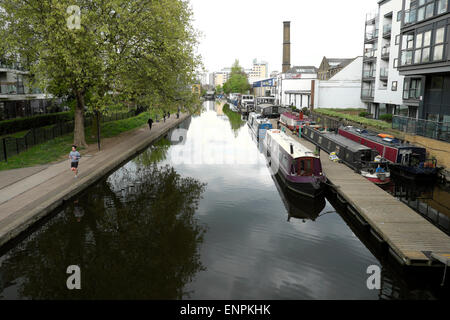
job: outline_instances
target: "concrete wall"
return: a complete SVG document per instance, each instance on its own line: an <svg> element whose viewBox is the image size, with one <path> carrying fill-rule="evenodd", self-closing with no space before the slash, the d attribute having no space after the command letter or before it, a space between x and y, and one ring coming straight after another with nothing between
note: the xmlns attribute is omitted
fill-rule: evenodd
<svg viewBox="0 0 450 320"><path fill-rule="evenodd" d="M328 80L324 80L316 81L315 88L314 108L365 108L365 104L360 100L361 90L361 85L363 57L357 57L354 61L347 66L334 76Z"/></svg>
<svg viewBox="0 0 450 320"><path fill-rule="evenodd" d="M432 139L416 135L405 134L404 139L416 145L426 148L430 155L435 157L438 162L438 166L442 166L449 170L450 168L450 144L446 142Z"/></svg>

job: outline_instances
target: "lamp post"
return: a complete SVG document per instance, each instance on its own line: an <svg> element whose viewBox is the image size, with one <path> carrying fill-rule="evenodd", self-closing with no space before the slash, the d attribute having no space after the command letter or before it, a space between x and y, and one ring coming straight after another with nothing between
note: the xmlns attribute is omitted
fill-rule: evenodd
<svg viewBox="0 0 450 320"><path fill-rule="evenodd" d="M97 131L97 136L98 148L99 152L101 148L100 145L100 127L99 116L99 112L96 108L95 112L96 114Z"/></svg>

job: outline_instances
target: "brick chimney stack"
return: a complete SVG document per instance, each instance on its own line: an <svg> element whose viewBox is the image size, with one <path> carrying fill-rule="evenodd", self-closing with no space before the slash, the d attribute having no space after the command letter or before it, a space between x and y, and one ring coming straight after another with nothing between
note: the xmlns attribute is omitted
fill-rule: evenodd
<svg viewBox="0 0 450 320"><path fill-rule="evenodd" d="M291 55L290 44L291 46L290 37L290 21L286 21L282 23L284 24L283 31L283 58L282 71L283 73L287 71L291 68L291 60L290 62Z"/></svg>

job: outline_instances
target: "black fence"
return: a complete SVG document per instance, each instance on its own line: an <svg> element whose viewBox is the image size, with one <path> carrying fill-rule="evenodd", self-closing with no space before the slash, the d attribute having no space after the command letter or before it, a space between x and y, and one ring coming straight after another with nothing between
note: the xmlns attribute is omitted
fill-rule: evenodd
<svg viewBox="0 0 450 320"><path fill-rule="evenodd" d="M450 142L450 123L443 123L429 120L417 119L394 115L392 125L393 128L403 132L415 135L418 135L430 138L447 142Z"/></svg>
<svg viewBox="0 0 450 320"><path fill-rule="evenodd" d="M48 127L34 128L28 131L24 136L19 138L11 137L5 137L0 140L0 161L7 161L8 158L27 150L31 147L45 142L66 134L73 132L74 128L74 121L64 122ZM100 123L126 119L135 116L141 112L132 111L127 113L116 113L109 116L100 116ZM94 115L87 115L84 120L85 127L91 126L96 119Z"/></svg>

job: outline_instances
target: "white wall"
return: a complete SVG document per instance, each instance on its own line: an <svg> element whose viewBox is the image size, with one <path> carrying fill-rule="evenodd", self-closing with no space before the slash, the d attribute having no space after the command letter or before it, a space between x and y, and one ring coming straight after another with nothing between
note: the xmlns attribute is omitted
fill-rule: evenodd
<svg viewBox="0 0 450 320"><path fill-rule="evenodd" d="M286 106L291 105L294 101L294 104L298 107L296 108L309 107L308 104L307 93L311 93L311 88L312 80L315 80L317 76L316 74L302 74L302 79L284 79L279 82L278 93L281 89L282 96L281 94L281 105ZM300 93L294 98L293 93L290 98L288 93L287 95L285 91L306 91L300 99Z"/></svg>
<svg viewBox="0 0 450 320"><path fill-rule="evenodd" d="M316 81L315 88L314 108L365 108L365 104L360 100L363 60L362 56L357 58L334 76L328 80Z"/></svg>

